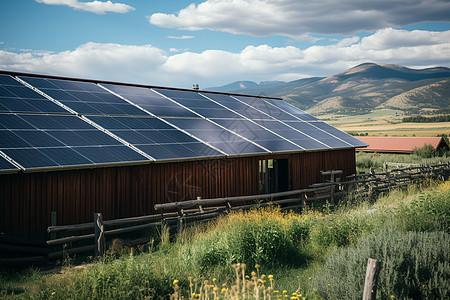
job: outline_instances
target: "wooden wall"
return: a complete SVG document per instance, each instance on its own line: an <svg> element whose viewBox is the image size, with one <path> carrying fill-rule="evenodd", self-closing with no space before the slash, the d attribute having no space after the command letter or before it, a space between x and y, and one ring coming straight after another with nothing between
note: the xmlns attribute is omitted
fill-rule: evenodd
<svg viewBox="0 0 450 300"><path fill-rule="evenodd" d="M153 204L195 199L199 196L205 198L258 194L259 190L258 160L270 158L288 158L290 162L290 189L304 188L313 183L322 181L320 170L343 169L346 176L355 172L355 149L327 151L271 156L248 157L152 164L144 165L31 173L0 175L0 233L15 236L42 239L48 238L45 230L50 224L50 212L57 211L57 225L74 224L92 221L94 212L102 212L104 220L151 214L154 213Z"/></svg>

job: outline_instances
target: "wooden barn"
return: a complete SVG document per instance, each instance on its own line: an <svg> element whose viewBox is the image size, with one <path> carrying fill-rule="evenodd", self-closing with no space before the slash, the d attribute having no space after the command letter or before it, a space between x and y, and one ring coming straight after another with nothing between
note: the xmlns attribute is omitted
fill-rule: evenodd
<svg viewBox="0 0 450 300"><path fill-rule="evenodd" d="M102 212L104 220L153 214L155 204L193 199L237 196L304 188L321 180L320 170L340 169L347 175L355 173L355 149L366 144L298 109L276 98L230 94L58 77L0 71L0 233L10 236L43 239L47 238L46 229L51 223L51 212L56 211L58 225L91 222L94 212Z"/></svg>

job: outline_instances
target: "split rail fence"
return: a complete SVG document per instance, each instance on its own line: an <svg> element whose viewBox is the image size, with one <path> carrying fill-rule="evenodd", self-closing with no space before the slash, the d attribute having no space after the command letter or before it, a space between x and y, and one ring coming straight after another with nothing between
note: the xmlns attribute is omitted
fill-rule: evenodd
<svg viewBox="0 0 450 300"><path fill-rule="evenodd" d="M125 245L131 246L148 243L152 237L147 233L149 229L166 226L173 232L181 231L185 227L198 222L206 222L222 214L237 210L245 210L274 205L279 206L281 210L291 210L300 209L314 202L321 200L333 204L345 195L371 197L395 188L399 188L428 179L447 180L450 176L450 163L433 165L413 166L376 172L363 173L341 178L343 172L339 170L334 170L322 172L324 182L311 185L310 188L276 193L258 195L209 199L198 199L180 202L166 203L155 205L155 210L160 213L153 215L103 221L101 213L94 214L93 222L81 224L58 226L53 221L51 226L47 229L51 239L38 245L28 244L12 239L0 239L0 250L22 251L28 253L35 253L36 255L15 260L0 259L0 264L11 263L39 263L48 259L54 259L78 253L89 253L103 255L107 247L115 237L135 235L135 240L125 239ZM57 220L54 213L52 220Z"/></svg>

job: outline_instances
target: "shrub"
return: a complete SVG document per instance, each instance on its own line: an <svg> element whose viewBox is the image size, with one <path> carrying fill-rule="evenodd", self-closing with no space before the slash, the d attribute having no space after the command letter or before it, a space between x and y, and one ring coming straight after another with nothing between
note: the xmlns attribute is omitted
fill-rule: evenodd
<svg viewBox="0 0 450 300"><path fill-rule="evenodd" d="M333 252L327 258L324 266L314 278L313 282L322 297L326 299L361 299L362 297L367 260L369 258L374 258L380 260L382 266L378 281L377 298L382 299L390 299L392 295L397 299L448 299L450 295L450 284L448 280L450 273L449 253L450 247L450 236L443 232L403 232L390 229L365 236L356 246Z"/></svg>
<svg viewBox="0 0 450 300"><path fill-rule="evenodd" d="M402 202L397 208L394 213L394 220L397 226L401 229L409 231L438 231L438 230L450 232L449 228L450 224L449 220L450 212L450 189L442 189L437 191L420 194L417 198L409 202Z"/></svg>
<svg viewBox="0 0 450 300"><path fill-rule="evenodd" d="M425 144L424 146L420 148L416 147L413 148L413 154L419 157L424 158L431 158L437 155L436 151L431 144Z"/></svg>

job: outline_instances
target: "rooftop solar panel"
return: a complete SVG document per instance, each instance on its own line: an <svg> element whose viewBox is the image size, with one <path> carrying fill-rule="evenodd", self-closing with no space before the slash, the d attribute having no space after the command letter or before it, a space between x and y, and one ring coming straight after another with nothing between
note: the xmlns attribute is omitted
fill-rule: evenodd
<svg viewBox="0 0 450 300"><path fill-rule="evenodd" d="M283 120L281 121L292 120L298 120L295 117L285 112L279 108L273 105L272 105L265 101L261 98L257 97L239 96L233 96L233 98L235 98L252 107L259 110L264 113L272 117L277 120Z"/></svg>
<svg viewBox="0 0 450 300"><path fill-rule="evenodd" d="M301 147L306 150L325 149L329 148L328 146L313 136L310 136L298 130L279 121L271 120L255 120L255 122L262 126L271 130L300 146Z"/></svg>
<svg viewBox="0 0 450 300"><path fill-rule="evenodd" d="M120 95L129 101L157 116L166 117L197 117L197 115L177 104L173 102L149 88L141 87L106 84L103 84L106 88Z"/></svg>
<svg viewBox="0 0 450 300"><path fill-rule="evenodd" d="M342 140L327 132L322 130L311 123L300 121L294 121L292 122L286 122L286 124L290 126L311 137L312 137L331 148L343 148L350 147L350 144Z"/></svg>
<svg viewBox="0 0 450 300"><path fill-rule="evenodd" d="M248 120L238 119L229 120L227 119L213 119L213 121L240 135L245 137L253 141L262 146L270 151L274 152L289 151L298 151L304 149L299 147L285 139Z"/></svg>
<svg viewBox="0 0 450 300"><path fill-rule="evenodd" d="M242 115L247 118L252 119L274 119L266 114L250 106L245 104L230 96L226 95L203 92L201 94L221 104L229 109Z"/></svg>
<svg viewBox="0 0 450 300"><path fill-rule="evenodd" d="M0 173L15 171L19 171L14 165L1 156L0 157Z"/></svg>
<svg viewBox="0 0 450 300"><path fill-rule="evenodd" d="M207 143L230 155L254 154L257 153L268 153L264 149L217 125L205 119L172 118L166 120L172 124L188 132L194 136Z"/></svg>
<svg viewBox="0 0 450 300"><path fill-rule="evenodd" d="M0 112L14 112L37 113L70 113L63 108L14 79L11 76L0 74Z"/></svg>
<svg viewBox="0 0 450 300"><path fill-rule="evenodd" d="M121 138L130 143L134 146L157 160L166 159L176 159L211 156L223 156L222 153L197 140L183 132L154 117L119 117L91 116L89 119Z"/></svg>
<svg viewBox="0 0 450 300"><path fill-rule="evenodd" d="M189 91L185 91L164 89L154 89L158 92L174 100L184 106L190 109L207 118L240 118L240 116L234 112L212 101L198 93Z"/></svg>
<svg viewBox="0 0 450 300"><path fill-rule="evenodd" d="M367 144L352 136L328 124L324 122L319 121L309 123L321 129L326 132L327 132L340 139L344 141L354 147L363 147L367 146Z"/></svg>
<svg viewBox="0 0 450 300"><path fill-rule="evenodd" d="M301 120L306 121L314 121L318 120L318 119L311 115L293 106L282 100L271 99L267 98L263 98L263 102L264 101L272 105L277 107L283 111L289 114L293 115Z"/></svg>
<svg viewBox="0 0 450 300"><path fill-rule="evenodd" d="M0 150L17 162L25 168L44 168L83 165L93 165L107 163L116 163L142 161L148 161L148 159L101 131L73 115L39 115L17 114L0 114Z"/></svg>
<svg viewBox="0 0 450 300"><path fill-rule="evenodd" d="M49 96L65 105L80 114L123 115L145 115L145 113L141 110L102 88L94 83L88 82L83 82L45 78L27 77L23 77L22 79L43 92Z"/></svg>
<svg viewBox="0 0 450 300"><path fill-rule="evenodd" d="M202 157L220 157L226 155L239 155L344 148L366 146L362 142L283 101L272 98L222 94L164 88L154 88L117 84L97 84L93 82L29 76L21 76L19 80L7 75L0 75L0 150L27 169L117 163L148 162L151 156L154 160L183 159ZM53 101L25 85L31 85L57 101ZM0 172L3 165L9 166L0 157ZM93 126L86 121L87 118L98 125ZM75 116L70 112L75 112L85 117ZM70 108L65 110L58 102Z"/></svg>

